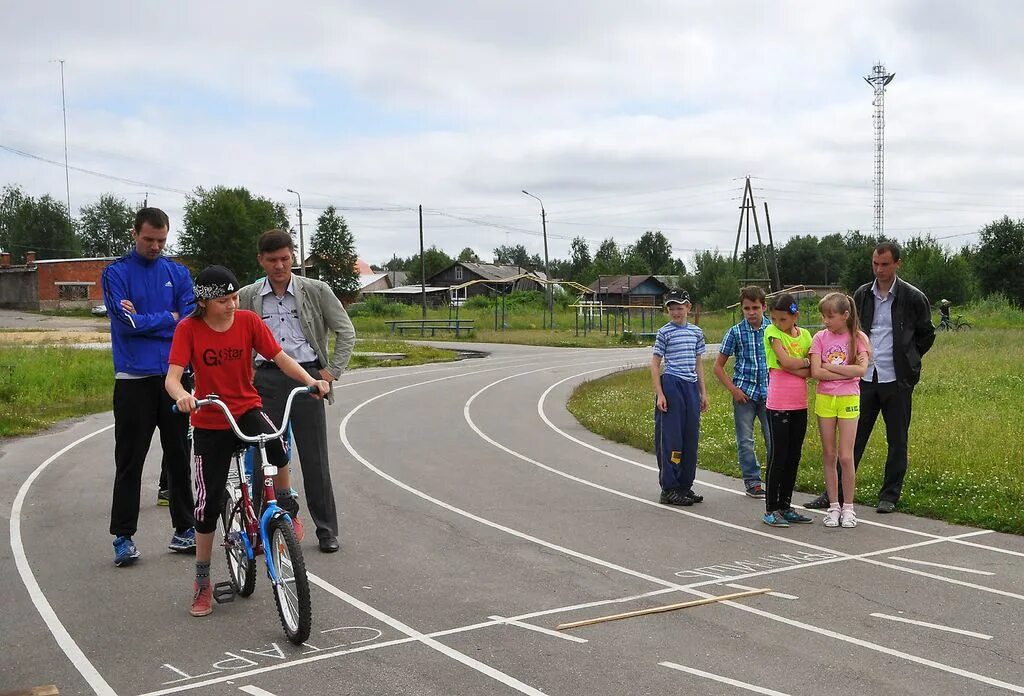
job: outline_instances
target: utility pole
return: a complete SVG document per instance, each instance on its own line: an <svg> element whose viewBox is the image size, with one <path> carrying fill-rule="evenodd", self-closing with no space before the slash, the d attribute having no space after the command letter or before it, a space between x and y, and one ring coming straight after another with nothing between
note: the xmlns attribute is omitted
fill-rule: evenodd
<svg viewBox="0 0 1024 696"><path fill-rule="evenodd" d="M734 250L733 263L734 269L738 260L738 247L745 220L746 226L745 261L743 284L748 284L752 280L758 280L749 278L750 221L752 215L758 244L761 251L765 276L762 280L771 287L771 278L769 274L767 253L761 237L749 175L745 182L742 204L740 208L740 218L738 226Z"/></svg>
<svg viewBox="0 0 1024 696"><path fill-rule="evenodd" d="M287 191L296 195L298 199L298 212L300 233L299 244L299 271L300 275L305 276L305 264L304 241L303 216L301 204L301 195L296 191L288 188Z"/></svg>
<svg viewBox="0 0 1024 696"><path fill-rule="evenodd" d="M522 193L537 200L541 206L541 210L544 250L545 273L549 322L549 328L553 328L553 299L550 272L549 267L548 246L546 228L546 214L543 202L540 198L522 189Z"/></svg>
<svg viewBox="0 0 1024 696"><path fill-rule="evenodd" d="M422 305L421 318L425 320L427 311L425 284L425 265L424 246L423 223L422 205L419 205L419 230L420 252L421 278L421 301Z"/></svg>

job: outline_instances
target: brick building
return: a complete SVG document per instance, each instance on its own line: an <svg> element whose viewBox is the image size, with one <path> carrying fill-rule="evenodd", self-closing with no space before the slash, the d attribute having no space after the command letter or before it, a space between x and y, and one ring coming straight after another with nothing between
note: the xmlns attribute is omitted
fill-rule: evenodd
<svg viewBox="0 0 1024 696"><path fill-rule="evenodd" d="M10 265L10 253L0 253L0 308L33 310L46 309L89 308L103 303L101 280L102 271L116 257L42 260L37 261L35 251L26 253L25 265Z"/></svg>

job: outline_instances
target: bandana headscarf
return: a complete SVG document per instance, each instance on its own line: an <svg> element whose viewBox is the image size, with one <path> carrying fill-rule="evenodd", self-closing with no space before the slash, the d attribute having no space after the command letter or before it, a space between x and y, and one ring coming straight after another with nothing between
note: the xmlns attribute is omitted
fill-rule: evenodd
<svg viewBox="0 0 1024 696"><path fill-rule="evenodd" d="M228 269L222 266L216 265L208 267L199 273L194 282L194 292L197 300L208 300L232 294L239 291L240 287L235 275Z"/></svg>

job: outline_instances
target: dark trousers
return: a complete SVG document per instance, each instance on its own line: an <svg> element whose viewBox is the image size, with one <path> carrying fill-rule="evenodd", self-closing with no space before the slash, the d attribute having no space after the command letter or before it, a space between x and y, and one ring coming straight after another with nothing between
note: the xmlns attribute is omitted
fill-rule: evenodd
<svg viewBox="0 0 1024 696"><path fill-rule="evenodd" d="M338 536L338 520L329 464L325 406L324 401L307 394L300 394L294 400L291 415L292 434L302 469L305 497L305 506L311 520L315 523L317 537L321 539ZM292 389L303 385L290 378L275 367L266 366L256 370L254 383L263 401L263 410L276 422L281 423L288 395ZM317 379L321 379L318 368L313 364L302 364L308 373Z"/></svg>
<svg viewBox="0 0 1024 696"><path fill-rule="evenodd" d="M684 492L691 490L696 474L700 419L700 394L697 382L688 382L670 374L662 374L661 385L666 397L668 412L661 412L655 404L655 448L659 471L659 482L663 491L678 489Z"/></svg>
<svg viewBox="0 0 1024 696"><path fill-rule="evenodd" d="M768 409L769 435L772 445L766 471L766 512L790 509L792 494L795 485L807 428L808 414L807 409L791 410L776 410Z"/></svg>
<svg viewBox="0 0 1024 696"><path fill-rule="evenodd" d="M854 451L855 465L859 465L879 413L881 413L886 429L887 451L883 484L878 498L895 503L899 501L908 465L908 434L911 421L913 389L900 389L896 382L882 383L861 380L860 385L860 413Z"/></svg>
<svg viewBox="0 0 1024 696"><path fill-rule="evenodd" d="M110 533L119 536L133 536L137 530L143 468L155 430L159 427L164 466L167 470L171 521L176 531L181 532L195 525L192 510L193 502L189 461L188 415L172 413L173 402L164 389L164 376L153 376L137 379L115 379L113 398L115 448L114 452L115 470L111 512Z"/></svg>

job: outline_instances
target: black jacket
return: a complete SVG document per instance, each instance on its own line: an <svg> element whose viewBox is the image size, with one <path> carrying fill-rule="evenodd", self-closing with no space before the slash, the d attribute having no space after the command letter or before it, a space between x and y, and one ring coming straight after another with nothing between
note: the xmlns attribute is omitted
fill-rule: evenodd
<svg viewBox="0 0 1024 696"><path fill-rule="evenodd" d="M894 364L898 387L911 388L917 384L920 378L922 356L930 349L935 339L935 329L931 320L931 310L927 297L915 287L897 277L895 281L895 291L891 309L892 315ZM856 305L862 330L870 337L875 305L874 296L871 290L873 283L867 283L858 288L854 295L854 301ZM869 373L864 379L871 379Z"/></svg>

